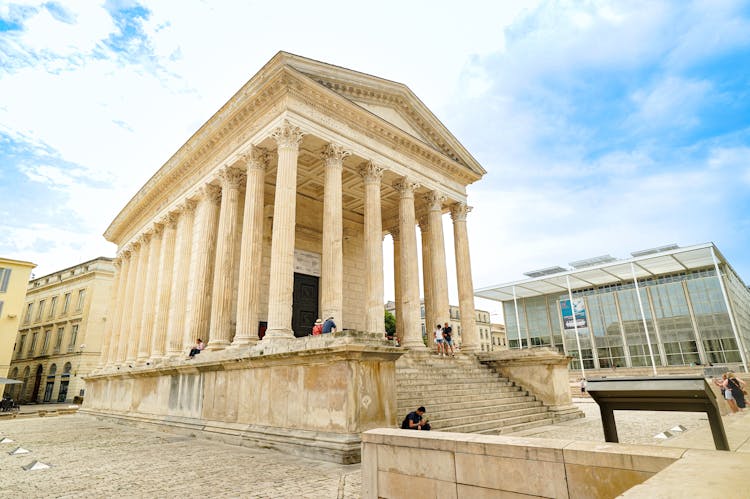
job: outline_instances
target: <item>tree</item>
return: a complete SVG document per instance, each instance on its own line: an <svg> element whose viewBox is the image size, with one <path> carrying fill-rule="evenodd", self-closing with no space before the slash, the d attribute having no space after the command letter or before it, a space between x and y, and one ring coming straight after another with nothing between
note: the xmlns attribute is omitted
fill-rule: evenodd
<svg viewBox="0 0 750 499"><path fill-rule="evenodd" d="M395 338L396 330L396 321L395 317L392 313L385 309L384 322L385 320L385 326L386 332L389 337L394 336Z"/></svg>

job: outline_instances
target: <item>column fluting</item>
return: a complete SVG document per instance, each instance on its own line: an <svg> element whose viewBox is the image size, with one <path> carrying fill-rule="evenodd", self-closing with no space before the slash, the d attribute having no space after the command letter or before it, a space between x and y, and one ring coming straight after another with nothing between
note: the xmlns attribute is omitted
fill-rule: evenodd
<svg viewBox="0 0 750 499"><path fill-rule="evenodd" d="M326 318L334 317L340 329L343 328L343 229L342 196L342 179L343 161L350 153L337 144L328 144L324 150L323 157L325 164L325 178L323 212L322 248L321 269L321 296L320 300L322 316Z"/></svg>
<svg viewBox="0 0 750 499"><path fill-rule="evenodd" d="M288 339L293 338L292 323L292 313L296 209L296 183L299 146L303 136L302 130L286 122L272 133L272 137L276 140L278 148L278 162L274 205L269 296L268 329L263 340Z"/></svg>
<svg viewBox="0 0 750 499"><path fill-rule="evenodd" d="M402 299L401 261L401 248L400 233L398 228L393 228L389 230L393 240L394 250L394 283L396 326L396 335L401 346L403 344L404 334Z"/></svg>
<svg viewBox="0 0 750 499"><path fill-rule="evenodd" d="M185 332L185 318L187 314L187 297L191 256L193 228L195 215L195 202L191 200L186 200L178 206L177 211L179 217L177 223L175 246L175 263L170 294L171 300L167 333L167 354L172 357L183 353Z"/></svg>
<svg viewBox="0 0 750 499"><path fill-rule="evenodd" d="M157 284L155 316L153 321L151 355L151 359L160 359L165 357L171 292L175 261L175 247L177 216L173 213L169 213L159 221L164 226L159 258L159 268Z"/></svg>
<svg viewBox="0 0 750 499"><path fill-rule="evenodd" d="M109 303L106 315L107 320L102 340L102 344L100 356L97 368L101 368L107 364L109 355L109 347L111 343L114 332L113 327L115 312L114 312L117 300L117 296L121 274L121 257L116 257L113 261L113 265L115 270L111 286Z"/></svg>
<svg viewBox="0 0 750 499"><path fill-rule="evenodd" d="M399 220L401 240L401 259L402 303L404 331L404 339L403 346L411 349L420 350L426 349L421 334L419 286L418 257L417 251L414 194L419 185L405 178L393 185L400 194L399 205Z"/></svg>
<svg viewBox="0 0 750 499"><path fill-rule="evenodd" d="M154 321L155 310L157 305L156 300L159 266L159 259L163 236L163 225L156 223L153 228L149 250L147 271L145 275L144 294L144 301L143 305L137 359L140 362L144 362L151 356L151 340Z"/></svg>
<svg viewBox="0 0 750 499"><path fill-rule="evenodd" d="M132 315L130 333L127 346L126 362L135 362L137 358L141 331L145 295L144 291L147 275L152 233L150 228L149 231L140 236L141 247L139 252L138 269L135 284L133 312Z"/></svg>
<svg viewBox="0 0 750 499"><path fill-rule="evenodd" d="M437 323L434 312L434 299L432 277L432 266L430 246L430 238L429 217L423 216L418 219L418 224L420 228L422 257L423 287L423 297L425 313L424 317L425 323L425 330L428 346L432 344L433 340L433 332Z"/></svg>
<svg viewBox="0 0 750 499"><path fill-rule="evenodd" d="M117 301L116 301L113 313L113 335L109 346L108 365L114 365L117 361L118 349L121 332L123 313L125 306L129 273L130 261L131 253L129 249L125 248L120 252L121 260L121 276L118 285Z"/></svg>
<svg viewBox="0 0 750 499"><path fill-rule="evenodd" d="M213 288L211 304L211 327L210 340L206 348L211 351L227 347L232 339L233 318L232 313L234 283L237 270L239 253L238 242L240 234L237 230L239 211L239 204L240 186L244 179L244 172L238 168L226 167L219 173L222 191L213 276Z"/></svg>
<svg viewBox="0 0 750 499"><path fill-rule="evenodd" d="M462 341L462 351L470 353L480 351L480 341L476 330L473 285L466 219L472 208L460 202L453 205L451 211L451 217L453 221L456 268L459 298L459 305Z"/></svg>
<svg viewBox="0 0 750 499"><path fill-rule="evenodd" d="M117 363L124 363L127 357L128 347L132 331L131 327L134 308L134 297L137 275L139 271L139 263L141 252L141 242L135 241L130 244L130 259L125 303L122 312L122 320L120 330L120 335L118 340L117 359Z"/></svg>
<svg viewBox="0 0 750 499"><path fill-rule="evenodd" d="M442 206L446 197L434 191L424 196L427 203L430 232L430 256L431 290L433 310L433 321L443 324L450 319L447 272L445 250L445 245L442 221Z"/></svg>
<svg viewBox="0 0 750 499"><path fill-rule="evenodd" d="M367 332L383 334L385 330L383 301L384 293L383 259L381 197L381 183L384 169L371 162L367 162L360 167L360 173L364 179L365 193L364 226L366 293L366 313L365 328Z"/></svg>
<svg viewBox="0 0 750 499"><path fill-rule="evenodd" d="M258 338L258 321L261 293L261 279L263 240L264 185L266 169L269 161L269 152L263 148L253 147L243 158L246 164L246 187L239 268L240 278L238 288L237 323L236 332L232 346L242 346L257 342Z"/></svg>
<svg viewBox="0 0 750 499"><path fill-rule="evenodd" d="M221 188L212 184L206 184L200 189L196 209L193 238L193 251L194 255L190 269L191 280L189 285L188 304L189 315L190 319L186 325L183 345L189 345L195 343L198 338L202 339L207 345L210 341L210 324L214 267L216 252L218 223L221 198Z"/></svg>

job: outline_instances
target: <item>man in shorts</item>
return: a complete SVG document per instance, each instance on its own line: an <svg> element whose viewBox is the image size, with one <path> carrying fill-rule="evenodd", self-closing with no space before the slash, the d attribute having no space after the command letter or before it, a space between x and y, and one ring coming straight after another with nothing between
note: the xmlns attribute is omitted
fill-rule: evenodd
<svg viewBox="0 0 750 499"><path fill-rule="evenodd" d="M452 334L452 328L447 321L442 329L443 333L443 347L446 355L450 354L451 357L455 357L453 345Z"/></svg>

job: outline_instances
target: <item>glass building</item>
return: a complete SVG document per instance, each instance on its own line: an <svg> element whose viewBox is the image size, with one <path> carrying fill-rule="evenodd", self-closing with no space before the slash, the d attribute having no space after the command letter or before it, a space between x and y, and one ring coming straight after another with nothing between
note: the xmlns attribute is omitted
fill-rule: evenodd
<svg viewBox="0 0 750 499"><path fill-rule="evenodd" d="M551 346L573 357L571 368L580 369L581 359L585 369L652 366L719 365L746 371L750 335L750 291L714 245L707 243L683 248L674 245L632 253L632 259L619 260L606 256L570 263L570 268L555 267L527 273L530 279L476 290L475 296L502 302L509 347Z"/></svg>

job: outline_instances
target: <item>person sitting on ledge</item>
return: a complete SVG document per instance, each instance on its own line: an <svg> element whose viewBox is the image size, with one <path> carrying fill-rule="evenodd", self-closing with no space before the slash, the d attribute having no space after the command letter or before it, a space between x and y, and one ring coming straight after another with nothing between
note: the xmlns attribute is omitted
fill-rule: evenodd
<svg viewBox="0 0 750 499"><path fill-rule="evenodd" d="M195 355L199 354L205 347L205 345L201 339L199 338L196 343L194 347L190 350L189 357L189 359L193 359Z"/></svg>
<svg viewBox="0 0 750 499"><path fill-rule="evenodd" d="M337 331L337 327L334 321L334 317L333 316L329 316L324 322L322 328L322 334L325 334L334 333Z"/></svg>
<svg viewBox="0 0 750 499"><path fill-rule="evenodd" d="M421 406L417 410L409 413L402 422L401 429L408 429L415 430L430 431L431 427L427 419L423 420L422 416L426 411L425 407Z"/></svg>

